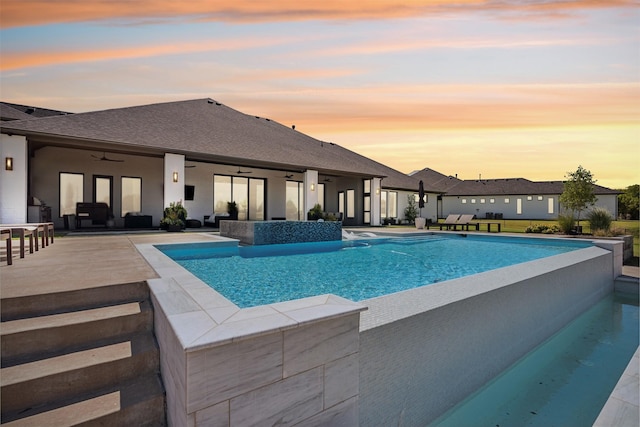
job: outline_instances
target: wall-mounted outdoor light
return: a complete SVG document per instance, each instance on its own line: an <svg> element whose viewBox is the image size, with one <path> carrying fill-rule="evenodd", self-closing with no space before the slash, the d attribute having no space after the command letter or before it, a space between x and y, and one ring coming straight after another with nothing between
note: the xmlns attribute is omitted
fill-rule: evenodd
<svg viewBox="0 0 640 427"><path fill-rule="evenodd" d="M375 193L376 195L380 195L380 187L377 187Z"/></svg>
<svg viewBox="0 0 640 427"><path fill-rule="evenodd" d="M178 182L178 173L179 172L175 171L173 173L173 182L176 183Z"/></svg>
<svg viewBox="0 0 640 427"><path fill-rule="evenodd" d="M310 189L311 191L315 191L315 184L313 181L310 185Z"/></svg>
<svg viewBox="0 0 640 427"><path fill-rule="evenodd" d="M13 169L13 158L11 157L6 157L5 160L5 170L10 171L14 170Z"/></svg>

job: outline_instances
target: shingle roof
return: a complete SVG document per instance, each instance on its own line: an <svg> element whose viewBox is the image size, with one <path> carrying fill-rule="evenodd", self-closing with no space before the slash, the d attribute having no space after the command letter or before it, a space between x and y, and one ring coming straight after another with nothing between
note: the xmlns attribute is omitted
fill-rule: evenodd
<svg viewBox="0 0 640 427"><path fill-rule="evenodd" d="M318 140L272 120L242 113L213 100L206 98L107 110L3 123L2 132L38 137L54 136L76 140L125 145L132 148L154 149L191 155L195 158L207 157L216 161L235 162L239 164L304 170L313 169L325 174L330 173L370 176L384 176L383 184L386 188L417 189L417 181L411 177L335 144Z"/></svg>
<svg viewBox="0 0 640 427"><path fill-rule="evenodd" d="M4 102L0 102L0 107L2 110L2 116L5 120L5 113L9 114L13 111L17 111L20 114L13 118L9 118L11 116L6 116L11 120L20 120L32 118L38 118L54 116L71 114L71 113L39 107L28 106L24 105Z"/></svg>
<svg viewBox="0 0 640 427"><path fill-rule="evenodd" d="M533 181L523 178L508 178L506 179L497 179L467 180L461 181L447 191L446 195L450 196L519 195L537 195L562 194L564 190L564 181ZM594 185L594 194L618 194L618 191L597 185Z"/></svg>
<svg viewBox="0 0 640 427"><path fill-rule="evenodd" d="M427 168L417 171L413 171L410 175L418 180L422 180L426 188L427 186L437 192L447 192L451 188L463 181L453 176L448 176L434 170Z"/></svg>
<svg viewBox="0 0 640 427"><path fill-rule="evenodd" d="M13 120L23 120L32 118L33 117L23 112L4 103L0 103L0 120L4 121Z"/></svg>

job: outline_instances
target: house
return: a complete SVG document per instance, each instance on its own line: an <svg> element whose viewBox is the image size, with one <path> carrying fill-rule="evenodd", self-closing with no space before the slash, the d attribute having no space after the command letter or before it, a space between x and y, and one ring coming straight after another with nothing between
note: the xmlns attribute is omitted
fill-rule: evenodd
<svg viewBox="0 0 640 427"><path fill-rule="evenodd" d="M153 228L159 226L164 208L172 202L183 201L190 217L202 221L207 214L226 211L227 202L234 200L239 206L239 220L262 220L275 219L306 220L306 212L318 202L325 211L343 213L343 225L380 225L385 217L402 218L408 196L417 192L419 180L332 143L318 140L267 118L245 114L208 98L71 114L1 102L0 155L6 166L0 170L0 223L13 223L51 219L57 227L69 226L78 202L102 202L108 205L116 227L124 227L126 214L150 216ZM421 215L436 219L436 193L426 186L428 202Z"/></svg>
<svg viewBox="0 0 640 427"><path fill-rule="evenodd" d="M561 210L559 199L564 190L564 181L549 181L537 182L522 178L493 179L461 180L456 177L444 175L430 169L426 168L419 171L412 172L411 176L423 180L432 190L441 192L437 204L437 214L440 219L452 213L467 214L473 214L478 218L487 218L556 220ZM616 219L617 215L617 197L620 192L594 184L594 192L597 198L596 206L606 208Z"/></svg>

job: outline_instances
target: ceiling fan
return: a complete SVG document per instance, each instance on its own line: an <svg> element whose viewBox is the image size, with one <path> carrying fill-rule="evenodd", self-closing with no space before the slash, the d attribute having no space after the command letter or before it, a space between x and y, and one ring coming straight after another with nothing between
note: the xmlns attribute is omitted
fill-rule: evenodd
<svg viewBox="0 0 640 427"><path fill-rule="evenodd" d="M284 178L289 179L290 179L295 175L291 174L285 174Z"/></svg>
<svg viewBox="0 0 640 427"><path fill-rule="evenodd" d="M119 162L124 162L124 160L120 160L116 159L107 158L105 153L104 151L102 157L98 157L98 156L92 154L91 156L95 158L97 162L98 161L102 161Z"/></svg>
<svg viewBox="0 0 640 427"><path fill-rule="evenodd" d="M235 173L239 175L242 174L249 174L253 172L251 171L242 171L241 169L237 169L239 170Z"/></svg>

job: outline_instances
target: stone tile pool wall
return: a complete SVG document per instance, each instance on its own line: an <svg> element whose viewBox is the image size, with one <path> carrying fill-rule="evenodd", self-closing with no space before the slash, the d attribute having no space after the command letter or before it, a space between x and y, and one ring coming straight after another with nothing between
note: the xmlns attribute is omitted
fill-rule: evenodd
<svg viewBox="0 0 640 427"><path fill-rule="evenodd" d="M557 331L612 290L615 271L613 253L598 247L592 247L556 256L369 300L361 301L370 309L361 315L360 342L360 426L426 425ZM623 251L620 243L617 251Z"/></svg>
<svg viewBox="0 0 640 427"><path fill-rule="evenodd" d="M220 235L226 237L240 240L241 243L249 245L259 245L314 242L331 241L338 241L342 240L342 223L337 221L326 221L322 222L304 221L221 221L220 228Z"/></svg>
<svg viewBox="0 0 640 427"><path fill-rule="evenodd" d="M359 314L366 307L339 297L328 295L245 309L240 309L150 245L138 245L138 249L161 277L149 281L154 312L155 333L161 352L161 372L166 391L168 423L172 426L237 426L260 425L358 425L359 359Z"/></svg>

